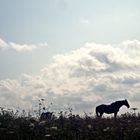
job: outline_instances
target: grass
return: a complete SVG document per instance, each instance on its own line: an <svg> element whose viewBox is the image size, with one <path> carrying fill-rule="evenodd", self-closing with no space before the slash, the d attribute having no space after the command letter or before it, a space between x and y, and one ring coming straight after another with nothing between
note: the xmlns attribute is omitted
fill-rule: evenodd
<svg viewBox="0 0 140 140"><path fill-rule="evenodd" d="M85 114L84 118L79 116L80 115L75 115L71 112L67 115L61 111L59 116L52 116L52 119L46 120L41 120L37 118L21 116L12 112L1 112L0 117L0 139L3 140L140 140L140 115L130 114L125 114L120 116L116 119L112 118L104 118L100 119L95 117L96 116L91 117Z"/></svg>

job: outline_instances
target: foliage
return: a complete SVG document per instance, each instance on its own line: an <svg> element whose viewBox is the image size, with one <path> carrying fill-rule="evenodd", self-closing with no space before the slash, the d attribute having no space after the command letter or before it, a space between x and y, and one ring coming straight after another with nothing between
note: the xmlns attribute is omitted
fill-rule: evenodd
<svg viewBox="0 0 140 140"><path fill-rule="evenodd" d="M95 117L90 117L86 113L84 117L80 117L79 115L74 115L70 109L70 112L60 112L59 116L52 116L52 118L48 120L40 120L40 119L29 116L30 117L22 116L18 115L12 112L1 112L0 115L0 139L3 140L139 140L140 138L140 117L139 115L131 114L127 113L120 116L115 119L113 118L104 118L100 119Z"/></svg>

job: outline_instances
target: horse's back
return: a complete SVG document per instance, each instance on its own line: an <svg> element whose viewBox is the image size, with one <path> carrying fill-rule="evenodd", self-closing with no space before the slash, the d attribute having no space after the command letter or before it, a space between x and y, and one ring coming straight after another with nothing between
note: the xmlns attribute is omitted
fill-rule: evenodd
<svg viewBox="0 0 140 140"><path fill-rule="evenodd" d="M103 104L102 104L96 107L97 112L98 111L103 109L106 108L107 105Z"/></svg>
<svg viewBox="0 0 140 140"><path fill-rule="evenodd" d="M102 104L100 106L99 104L96 108L104 107L108 105Z"/></svg>
<svg viewBox="0 0 140 140"><path fill-rule="evenodd" d="M110 105L108 105L102 104L96 107L96 112L103 112L108 114L116 112L118 112L118 108L117 108L115 103L114 103Z"/></svg>

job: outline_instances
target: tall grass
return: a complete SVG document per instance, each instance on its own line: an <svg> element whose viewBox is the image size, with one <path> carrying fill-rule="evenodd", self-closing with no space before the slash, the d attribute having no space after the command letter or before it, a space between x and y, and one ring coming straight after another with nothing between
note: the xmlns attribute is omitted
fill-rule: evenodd
<svg viewBox="0 0 140 140"><path fill-rule="evenodd" d="M0 140L140 140L140 115L131 114L127 113L120 116L116 119L112 118L104 118L100 119L95 117L96 116L90 117L86 113L84 117L80 117L79 115L75 115L70 112L66 114L67 113L60 112L59 116L56 117L54 114L51 119L41 120L40 118L36 118L29 116L20 115L16 113L10 112L12 111L2 112L1 110L0 117Z"/></svg>

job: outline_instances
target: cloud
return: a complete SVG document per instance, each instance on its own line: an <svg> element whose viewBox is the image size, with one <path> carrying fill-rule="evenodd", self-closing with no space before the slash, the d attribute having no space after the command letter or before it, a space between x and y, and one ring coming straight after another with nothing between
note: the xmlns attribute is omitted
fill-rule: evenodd
<svg viewBox="0 0 140 140"><path fill-rule="evenodd" d="M89 25L91 23L89 19L85 18L81 18L80 21L82 24L86 24Z"/></svg>
<svg viewBox="0 0 140 140"><path fill-rule="evenodd" d="M8 48L8 44L3 40L0 38L0 49L4 49Z"/></svg>
<svg viewBox="0 0 140 140"><path fill-rule="evenodd" d="M10 79L0 80L0 91L1 95L0 101L0 105L15 106L18 104L23 107L29 108L36 101L40 98L44 98L48 104L53 101L55 108L59 109L68 107L72 107L76 112L93 111L96 105L102 103L109 103L116 100L127 98L133 107L137 102L138 106L135 107L140 107L139 101L140 97L139 95L140 85L140 42L136 40L131 41L124 41L123 43L111 45L112 44L105 44L87 43L82 47L76 50L74 50L68 53L57 55L53 57L53 61L40 71L38 74L34 75L22 74L19 78L14 80Z"/></svg>
<svg viewBox="0 0 140 140"><path fill-rule="evenodd" d="M7 42L0 38L0 49L6 50L10 49L14 50L18 52L22 52L31 51L40 47L44 47L48 46L47 43L40 43L36 45L32 44L20 44L12 42Z"/></svg>

